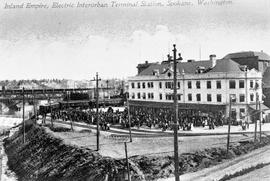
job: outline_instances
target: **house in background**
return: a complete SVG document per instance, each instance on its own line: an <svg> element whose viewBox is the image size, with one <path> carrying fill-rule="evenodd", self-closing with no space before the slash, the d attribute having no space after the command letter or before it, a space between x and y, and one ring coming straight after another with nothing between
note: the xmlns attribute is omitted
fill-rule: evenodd
<svg viewBox="0 0 270 181"><path fill-rule="evenodd" d="M270 56L262 51L261 52L249 51L244 51L246 52L241 52L231 53L225 56L223 59L230 59L241 65L247 65L249 69L253 69L253 68L263 73L267 68L270 64Z"/></svg>

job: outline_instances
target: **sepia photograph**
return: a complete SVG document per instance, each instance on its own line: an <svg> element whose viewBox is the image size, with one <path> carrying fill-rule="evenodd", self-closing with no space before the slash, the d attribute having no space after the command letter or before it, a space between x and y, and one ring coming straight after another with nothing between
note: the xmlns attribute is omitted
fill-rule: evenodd
<svg viewBox="0 0 270 181"><path fill-rule="evenodd" d="M270 0L264 0L26 0L0 0L0 181L270 181Z"/></svg>

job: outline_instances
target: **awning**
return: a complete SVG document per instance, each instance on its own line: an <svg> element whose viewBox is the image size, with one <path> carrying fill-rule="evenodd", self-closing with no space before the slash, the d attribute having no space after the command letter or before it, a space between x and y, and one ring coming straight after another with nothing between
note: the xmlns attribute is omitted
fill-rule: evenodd
<svg viewBox="0 0 270 181"><path fill-rule="evenodd" d="M264 111L270 110L270 108L263 104L261 104L261 110ZM254 110L256 110L256 105L250 105L249 107ZM259 104L257 107L258 111L259 109Z"/></svg>

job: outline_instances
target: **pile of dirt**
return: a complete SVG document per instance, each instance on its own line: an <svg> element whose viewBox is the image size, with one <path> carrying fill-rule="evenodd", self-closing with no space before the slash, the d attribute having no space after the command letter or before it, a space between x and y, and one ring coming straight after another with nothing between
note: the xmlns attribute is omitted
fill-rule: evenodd
<svg viewBox="0 0 270 181"><path fill-rule="evenodd" d="M59 180L87 180L104 181L106 177L109 181L114 179L120 181L124 179L125 167L125 160L121 159L118 160L107 157L103 157L95 151L84 148L80 148L73 146L65 145L62 140L56 138L47 133L44 128L34 125L28 125L26 128L26 141L23 145L23 138L21 132L18 134L5 140L5 146L8 157L8 166L16 173L20 180L52 180L50 181ZM132 180L143 180L143 177L139 175L136 171L138 168L131 164Z"/></svg>
<svg viewBox="0 0 270 181"><path fill-rule="evenodd" d="M214 148L206 149L202 151L197 151L193 153L186 153L179 155L179 171L181 175L188 172L193 172L212 166L219 164L227 160L247 153L253 150L264 146L270 143L270 137L263 137L261 142L256 142L255 144L251 141L240 142L231 146L228 154L226 148ZM131 159L143 173L146 180L155 180L159 178L165 178L174 176L174 156L170 155L154 154L156 155L135 156L131 158Z"/></svg>

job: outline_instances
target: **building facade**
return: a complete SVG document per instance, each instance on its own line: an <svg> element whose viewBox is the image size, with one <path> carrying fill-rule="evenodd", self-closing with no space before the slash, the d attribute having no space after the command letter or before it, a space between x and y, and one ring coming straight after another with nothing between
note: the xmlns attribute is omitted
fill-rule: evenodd
<svg viewBox="0 0 270 181"><path fill-rule="evenodd" d="M231 104L233 117L236 120L250 119L251 109L256 103L256 99L261 102L262 98L262 73L254 69L250 70L229 59L215 60L215 56L211 56L209 61L201 61L195 62L193 61L178 63L177 82L177 97L179 106L179 110L184 109L191 109L206 113L213 112L222 112L227 118L229 115L230 97L232 97ZM142 69L138 70L138 75L129 78L129 95L130 105L136 106L140 105L150 107L169 107L173 105L173 75L172 62L170 60L160 63L150 64L149 66L145 65L143 71Z"/></svg>
<svg viewBox="0 0 270 181"><path fill-rule="evenodd" d="M242 51L244 52L239 52L231 53L225 56L224 59L230 59L241 65L247 65L249 69L253 69L253 68L261 72L262 72L263 76L263 81L262 79L263 85L264 104L269 107L270 107L270 61L270 56L266 53L262 51L258 52L254 51Z"/></svg>

